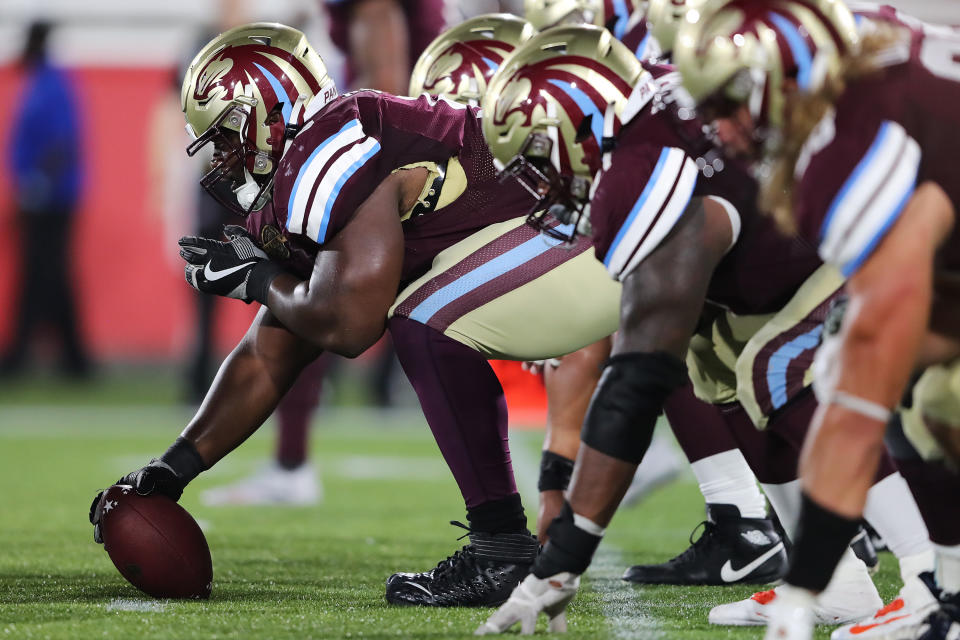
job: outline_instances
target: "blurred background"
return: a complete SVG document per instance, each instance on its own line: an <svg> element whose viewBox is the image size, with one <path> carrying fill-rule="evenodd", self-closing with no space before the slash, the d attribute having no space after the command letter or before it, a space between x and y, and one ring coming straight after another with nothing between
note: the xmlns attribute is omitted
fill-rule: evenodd
<svg viewBox="0 0 960 640"><path fill-rule="evenodd" d="M349 16L331 21L331 12L363 3L338 0L168 0L156 4L118 0L3 0L0 4L0 142L0 370L0 401L22 399L24 393L43 393L43 383L62 390L65 380L95 384L119 375L130 386L145 378L144 396L196 402L213 368L244 331L255 309L232 301L205 307L183 282L176 239L223 223L196 185L204 159L185 157L186 138L178 105L181 70L210 35L234 24L254 20L282 21L303 29L324 58L341 91L373 84L403 92L407 78L376 77L349 66L350 40L358 29ZM480 12L521 10L521 2L438 0L434 2L406 2L411 64L434 31ZM358 402L392 403L400 369L383 365L387 374L368 371L377 355L371 354L340 374L369 381L368 389L347 396ZM895 5L928 20L949 22L956 11L954 0L901 0ZM61 74L35 83L23 58L31 33L46 41L32 43ZM38 22L50 27L46 35L30 31ZM413 401L400 387L400 402ZM379 374L388 381L369 382Z"/></svg>

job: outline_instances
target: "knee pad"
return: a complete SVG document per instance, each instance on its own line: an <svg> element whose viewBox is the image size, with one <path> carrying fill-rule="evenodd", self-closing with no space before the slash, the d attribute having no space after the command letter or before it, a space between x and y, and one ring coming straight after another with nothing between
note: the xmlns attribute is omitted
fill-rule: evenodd
<svg viewBox="0 0 960 640"><path fill-rule="evenodd" d="M590 404L581 436L584 443L606 455L635 464L640 462L649 445L656 422L667 396L686 382L687 376L684 361L664 352L619 354L608 361Z"/></svg>

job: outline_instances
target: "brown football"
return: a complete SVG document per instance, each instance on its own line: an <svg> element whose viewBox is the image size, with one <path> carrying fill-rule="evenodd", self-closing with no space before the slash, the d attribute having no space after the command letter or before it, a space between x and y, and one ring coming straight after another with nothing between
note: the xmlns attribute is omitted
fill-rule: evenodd
<svg viewBox="0 0 960 640"><path fill-rule="evenodd" d="M209 548L200 527L185 509L164 495L139 496L130 486L114 485L107 490L102 503L101 530L105 548L116 567L129 582L142 591L157 598L209 598L212 586L212 563Z"/></svg>

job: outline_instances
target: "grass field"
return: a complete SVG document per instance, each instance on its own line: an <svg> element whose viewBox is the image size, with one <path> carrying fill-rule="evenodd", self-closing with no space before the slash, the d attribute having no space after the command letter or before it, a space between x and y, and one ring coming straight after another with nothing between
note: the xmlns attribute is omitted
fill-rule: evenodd
<svg viewBox="0 0 960 640"><path fill-rule="evenodd" d="M0 549L0 638L444 638L470 635L490 611L473 609L446 610L391 607L383 599L383 580L395 570L425 570L463 544L447 521L465 519L458 492L419 413L345 410L322 412L313 431L312 452L320 466L327 500L316 508L205 508L197 500L198 490L234 479L252 470L270 453L273 432L269 426L188 488L182 503L204 526L214 559L214 595L206 602L155 601L145 597L123 580L101 547L93 543L86 512L94 491L164 450L189 416L185 410L162 404L131 405L98 401L95 394L58 394L44 404L18 404L10 393L0 393ZM626 565L663 560L686 547L689 532L702 517L702 502L693 483L687 479L660 490L638 507L619 513L570 611L568 637L685 639L760 638L761 630L710 627L705 620L710 606L750 595L755 588L636 587L618 579ZM518 478L531 519L535 512L535 477L541 433L517 430L511 438ZM877 583L885 600L897 590L895 561L885 553Z"/></svg>

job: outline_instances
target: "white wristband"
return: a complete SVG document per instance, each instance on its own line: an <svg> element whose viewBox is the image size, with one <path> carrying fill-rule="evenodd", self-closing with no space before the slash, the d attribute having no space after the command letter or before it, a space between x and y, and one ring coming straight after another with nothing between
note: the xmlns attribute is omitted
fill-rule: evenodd
<svg viewBox="0 0 960 640"><path fill-rule="evenodd" d="M835 391L829 399L829 404L834 404L860 414L866 417L886 423L891 417L891 410L875 402L841 391Z"/></svg>

